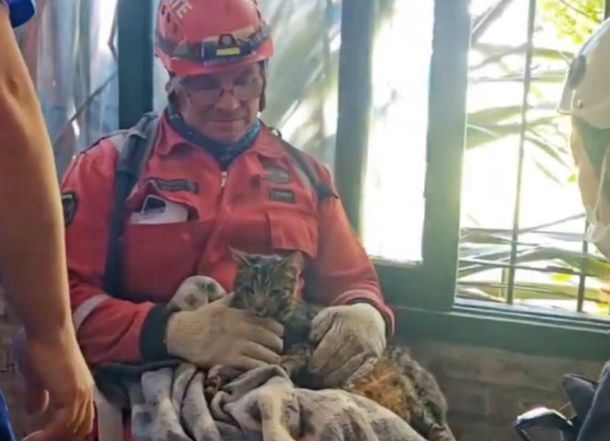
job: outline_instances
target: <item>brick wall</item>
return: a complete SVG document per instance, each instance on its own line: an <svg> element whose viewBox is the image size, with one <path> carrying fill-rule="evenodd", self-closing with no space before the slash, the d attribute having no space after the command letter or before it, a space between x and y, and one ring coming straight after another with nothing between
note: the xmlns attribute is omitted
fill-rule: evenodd
<svg viewBox="0 0 610 441"><path fill-rule="evenodd" d="M459 441L516 441L520 439L511 427L512 422L517 415L536 405L543 405L553 408L560 408L566 401L559 384L561 376L566 373L577 373L596 379L603 363L581 362L567 359L530 356L493 349L433 343L419 343L411 346L411 353L420 363L430 369L435 375L448 400L450 408L450 425Z"/></svg>

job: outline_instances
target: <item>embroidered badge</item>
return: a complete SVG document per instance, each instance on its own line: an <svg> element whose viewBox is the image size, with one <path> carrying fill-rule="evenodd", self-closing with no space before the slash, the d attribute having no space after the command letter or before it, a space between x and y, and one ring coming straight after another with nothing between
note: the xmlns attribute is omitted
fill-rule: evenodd
<svg viewBox="0 0 610 441"><path fill-rule="evenodd" d="M265 165L264 167L266 174L267 179L274 183L279 184L287 184L292 181L292 177L289 172L285 169L274 165Z"/></svg>
<svg viewBox="0 0 610 441"><path fill-rule="evenodd" d="M198 194L199 190L198 183L184 179L166 180L158 178L150 178L145 180L154 184L160 191L173 192L178 192L182 191L189 192L194 194Z"/></svg>
<svg viewBox="0 0 610 441"><path fill-rule="evenodd" d="M295 193L291 190L275 188L271 188L269 192L269 196L272 201L280 202L284 203L295 204L296 200Z"/></svg>

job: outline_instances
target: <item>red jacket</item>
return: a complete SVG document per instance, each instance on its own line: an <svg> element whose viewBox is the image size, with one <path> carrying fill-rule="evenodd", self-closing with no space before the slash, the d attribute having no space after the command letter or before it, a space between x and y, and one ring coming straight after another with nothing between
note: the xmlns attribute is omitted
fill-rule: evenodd
<svg viewBox="0 0 610 441"><path fill-rule="evenodd" d="M213 157L200 147L189 143L172 128L164 117L151 157L126 204L129 213L124 238L124 290L130 300L119 300L103 293L102 284L113 199L113 187L121 135L117 134L103 139L75 159L65 176L61 191L71 204L67 219L67 250L72 306L78 329L78 337L86 359L93 365L109 362L135 362L155 359L163 354L164 322L158 304L167 302L184 279L195 274L211 276L231 292L236 265L229 251L229 246L249 252L270 253L286 250L301 250L306 257L305 293L309 301L330 305L364 301L374 304L387 320L389 331L393 330L393 314L384 302L373 265L350 227L340 200L334 196L319 201L310 183L275 136L264 127L251 148L239 155L224 174ZM322 181L332 186L332 178L328 170L312 158L307 158ZM154 212L159 203L166 206L162 212Z"/></svg>

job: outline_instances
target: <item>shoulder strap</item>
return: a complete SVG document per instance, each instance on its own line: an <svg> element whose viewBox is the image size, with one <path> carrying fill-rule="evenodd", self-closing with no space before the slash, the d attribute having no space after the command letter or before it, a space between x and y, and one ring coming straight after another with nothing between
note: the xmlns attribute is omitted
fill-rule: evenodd
<svg viewBox="0 0 610 441"><path fill-rule="evenodd" d="M153 149L160 118L155 113L146 113L133 128L129 130L123 144L119 150L120 154L117 164L115 180L112 212L107 249L107 253L103 283L105 292L115 297L122 297L122 240L125 224L125 202L137 182L142 171Z"/></svg>
<svg viewBox="0 0 610 441"><path fill-rule="evenodd" d="M309 162L302 151L292 145L283 139L280 132L276 129L270 129L271 133L278 138L282 145L296 163L311 184L315 191L319 201L323 200L330 197L337 197L337 196L330 186L320 180L318 175L314 171Z"/></svg>

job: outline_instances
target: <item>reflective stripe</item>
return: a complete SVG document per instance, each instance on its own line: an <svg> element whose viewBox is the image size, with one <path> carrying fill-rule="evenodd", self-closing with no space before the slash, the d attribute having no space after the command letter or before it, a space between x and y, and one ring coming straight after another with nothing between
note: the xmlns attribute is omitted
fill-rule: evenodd
<svg viewBox="0 0 610 441"><path fill-rule="evenodd" d="M73 314L73 323L77 333L79 329L83 323L94 310L102 303L106 300L112 298L105 294L100 294L90 298L80 305Z"/></svg>

